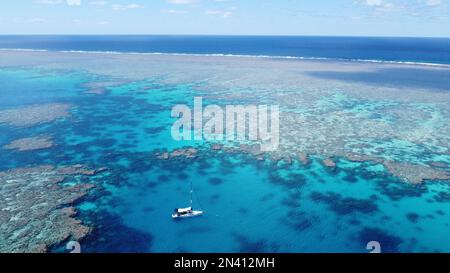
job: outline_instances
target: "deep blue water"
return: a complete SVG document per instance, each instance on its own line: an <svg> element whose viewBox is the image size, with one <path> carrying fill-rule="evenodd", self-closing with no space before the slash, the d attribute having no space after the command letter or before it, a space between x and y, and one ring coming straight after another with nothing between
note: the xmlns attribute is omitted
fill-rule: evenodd
<svg viewBox="0 0 450 273"><path fill-rule="evenodd" d="M145 53L173 53L196 54L221 54L292 57L309 58L321 58L355 60L364 60L431 63L438 64L450 64L450 38L398 38L376 37L316 37L294 36L166 36L159 35L146 36L79 36L0 36L0 48L29 49L39 49L55 51L107 51Z"/></svg>

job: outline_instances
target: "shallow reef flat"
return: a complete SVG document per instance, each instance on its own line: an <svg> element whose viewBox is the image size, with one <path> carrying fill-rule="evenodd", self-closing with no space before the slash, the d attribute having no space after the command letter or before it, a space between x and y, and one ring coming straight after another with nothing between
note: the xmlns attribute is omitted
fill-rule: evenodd
<svg viewBox="0 0 450 273"><path fill-rule="evenodd" d="M184 56L164 55L36 52L0 51L0 66L8 67L32 65L40 69L83 70L105 79L83 84L94 93L103 93L107 90L120 90L122 96L136 96L149 101L161 96L153 91L158 85L180 86L189 84L190 94L174 102L191 103L194 95L203 97L209 101L221 105L240 103L265 104L278 104L280 108L281 145L276 153L294 158L301 154L321 155L325 158L336 156L352 159L364 159L377 161L396 162L420 166L424 170L424 179L443 176L432 172L440 173L431 162L437 162L450 168L450 67L403 64L275 59L243 57ZM0 122L7 122L15 112L0 113ZM162 98L160 104L168 104L171 100Z"/></svg>
<svg viewBox="0 0 450 273"><path fill-rule="evenodd" d="M36 52L0 50L0 67L34 67L40 69L61 69L67 71L86 71L96 75L114 78L97 84L90 83L87 85L103 87L132 80L137 81L153 78L168 84L194 83L203 89L215 91L227 91L231 88L243 90L262 89L257 91L270 91L274 95L280 95L286 98L290 95L287 91L294 91L300 88L306 91L315 91L321 95L324 91L343 90L356 96L360 97L386 99L395 98L407 101L414 100L421 96L421 102L427 102L431 101L442 102L441 98L448 98L448 94L441 94L449 89L450 81L448 77L450 66L434 66L407 64L379 63L324 60L297 60L269 58L245 57L224 57L177 55L126 54L51 52ZM423 96L431 91L435 91L433 96ZM399 89L403 92L393 92Z"/></svg>
<svg viewBox="0 0 450 273"><path fill-rule="evenodd" d="M54 144L50 137L44 135L42 136L33 137L17 139L8 144L2 147L5 149L12 150L17 150L21 152L30 151L40 150L49 148L53 147Z"/></svg>
<svg viewBox="0 0 450 273"><path fill-rule="evenodd" d="M27 168L21 168L0 172L0 252L46 252L48 248L69 239L80 240L90 232L90 227L83 225L80 220L75 219L76 211L73 204L85 195L95 185L87 183L64 187L61 183L73 176L93 176L97 171L88 169L80 165L64 167L42 166Z"/></svg>
<svg viewBox="0 0 450 273"><path fill-rule="evenodd" d="M428 180L439 181L450 181L450 176L449 169L447 164L436 164L430 163L431 167L421 165L417 165L409 163L403 163L381 160L380 158L353 154L343 157L346 159L355 162L364 162L366 161L381 164L387 172L399 178L408 183L415 184L421 184ZM214 144L211 149L214 151L223 151L227 153L237 153L235 152L247 153L255 157L255 160L261 161L269 157L275 163L279 161L285 162L287 164L292 164L293 160L298 160L304 165L309 164L308 155L300 153L297 157L291 153L285 153L261 152L259 145L251 145L243 144L232 147L225 147L218 144ZM338 165L332 158L325 158L321 161L323 165L331 169L336 169ZM184 155L188 151L192 150L192 148L187 148L173 151L172 154L179 154ZM171 153L166 152L159 155L159 158L168 159L171 157Z"/></svg>
<svg viewBox="0 0 450 273"><path fill-rule="evenodd" d="M394 175L403 179L407 182L414 184L419 184L427 180L439 180L446 181L450 180L450 173L447 171L425 167L425 166L397 163L389 162L385 162L384 164L388 171Z"/></svg>
<svg viewBox="0 0 450 273"><path fill-rule="evenodd" d="M71 107L70 105L57 103L51 104L35 105L18 108L2 110L0 112L0 124L3 123L14 126L21 127L28 127L43 123L50 122L58 119L67 117L70 115L69 111Z"/></svg>

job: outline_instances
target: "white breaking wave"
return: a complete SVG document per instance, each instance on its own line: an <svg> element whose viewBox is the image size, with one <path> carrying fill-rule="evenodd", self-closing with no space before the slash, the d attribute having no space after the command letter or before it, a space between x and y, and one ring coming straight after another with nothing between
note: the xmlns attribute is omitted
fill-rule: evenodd
<svg viewBox="0 0 450 273"><path fill-rule="evenodd" d="M92 54L136 55L156 55L179 56L215 57L255 58L278 59L303 60L334 61L374 63L389 64L420 65L421 66L446 67L450 67L450 64L434 63L423 62L403 61L376 60L370 59L355 59L337 58L315 57L284 56L262 55L229 54L223 54L217 53L213 54L187 53L175 53L153 52L131 52L109 51L101 51L69 50L58 50L36 49L10 48L0 48L0 51L11 51L34 52L50 52L69 53Z"/></svg>

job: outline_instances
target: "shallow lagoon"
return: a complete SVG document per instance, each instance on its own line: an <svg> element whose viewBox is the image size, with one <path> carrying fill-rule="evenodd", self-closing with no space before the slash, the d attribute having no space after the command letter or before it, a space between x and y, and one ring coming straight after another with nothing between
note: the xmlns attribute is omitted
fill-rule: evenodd
<svg viewBox="0 0 450 273"><path fill-rule="evenodd" d="M97 187L75 204L79 212L76 217L94 229L82 242L83 251L108 252L365 252L367 241L380 240L384 252L449 252L450 192L448 181L431 180L419 185L410 185L403 176L387 171L385 161L423 166L437 172L448 172L450 161L448 141L450 94L444 85L433 84L429 93L423 80L416 88L404 89L394 79L389 86L343 80L326 79L329 75L312 76L299 70L339 70L343 67L350 70L370 70L372 64L311 62L265 60L243 60L240 74L237 60L199 57L190 63L192 57L175 57L148 56L150 64L135 62L136 70L124 69L122 75L116 71L118 66L110 67L111 62L129 64L135 56L93 56L98 63L89 68L83 60L84 54L30 53L27 59L2 51L0 77L2 81L0 111L45 103L61 103L70 105L71 116L23 128L1 123L0 147L4 146L17 139L46 134L55 144L49 149L26 152L3 150L0 159L0 170L45 164L60 165L83 164L94 167L107 167L109 171L94 179ZM259 159L245 148L225 149L213 150L210 143L174 142L170 135L170 110L176 103L192 104L195 95L203 95L207 103L264 103L276 101L286 114L282 117L282 145L279 151ZM204 217L181 222L173 222L169 215L174 208L187 205L190 179L194 181L196 193L195 205L206 211ZM192 145L199 150L195 158L158 158L157 153L179 149ZM270 82L264 69L251 67L254 63L277 68L276 74L283 75L285 81ZM330 157L338 164L336 168L325 167L321 160ZM298 160L299 153L309 154L309 163ZM441 73L450 73L446 68L422 68ZM355 153L361 157L361 162L350 161ZM62 244L54 246L53 251L62 251ZM66 183L87 183L83 179Z"/></svg>

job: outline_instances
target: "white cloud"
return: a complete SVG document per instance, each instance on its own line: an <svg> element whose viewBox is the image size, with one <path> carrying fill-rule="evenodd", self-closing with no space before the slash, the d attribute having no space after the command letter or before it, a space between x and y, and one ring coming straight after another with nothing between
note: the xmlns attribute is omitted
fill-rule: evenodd
<svg viewBox="0 0 450 273"><path fill-rule="evenodd" d="M229 11L225 11L222 15L223 18L227 18L232 17L233 13L234 12Z"/></svg>
<svg viewBox="0 0 450 273"><path fill-rule="evenodd" d="M103 6L107 4L107 1L93 1L89 2L89 5Z"/></svg>
<svg viewBox="0 0 450 273"><path fill-rule="evenodd" d="M171 10L167 10L163 11L166 13L175 14L184 14L189 13L185 10L179 10L169 9Z"/></svg>
<svg viewBox="0 0 450 273"><path fill-rule="evenodd" d="M405 7L401 5L398 5L390 1L382 0L360 0L363 4L369 7L374 8L376 12L380 13L384 13L394 11L403 10Z"/></svg>
<svg viewBox="0 0 450 273"><path fill-rule="evenodd" d="M82 2L81 0L65 0L67 1L59 0L36 0L35 3L39 4L52 5L63 4L65 3L70 6L79 6L83 3Z"/></svg>
<svg viewBox="0 0 450 273"><path fill-rule="evenodd" d="M449 7L445 1L441 0L413 0L415 1L407 0L356 0L355 4L356 3L374 11L375 15L389 15L394 16L396 15L407 16L415 18L423 18L427 20L436 19L446 19L450 18L450 12Z"/></svg>
<svg viewBox="0 0 450 273"><path fill-rule="evenodd" d="M61 4L63 3L62 0L36 0L35 3L39 4L52 5L57 4Z"/></svg>
<svg viewBox="0 0 450 273"><path fill-rule="evenodd" d="M441 4L442 3L441 0L426 0L426 5L429 6L437 6Z"/></svg>
<svg viewBox="0 0 450 273"><path fill-rule="evenodd" d="M119 4L115 4L111 5L111 7L113 10L117 10L118 11L134 9L141 8L141 6L137 4L133 4L135 3L131 4L125 4L127 5Z"/></svg>
<svg viewBox="0 0 450 273"><path fill-rule="evenodd" d="M206 10L205 13L207 15L218 16L224 18L228 18L232 17L233 13L232 11L226 10Z"/></svg>
<svg viewBox="0 0 450 273"><path fill-rule="evenodd" d="M81 0L66 0L67 5L72 6L80 6L81 4Z"/></svg>
<svg viewBox="0 0 450 273"><path fill-rule="evenodd" d="M379 6L383 5L383 1L381 0L365 0L366 5L371 6Z"/></svg>
<svg viewBox="0 0 450 273"><path fill-rule="evenodd" d="M193 4L198 2L198 0L168 0L166 1L172 4Z"/></svg>

